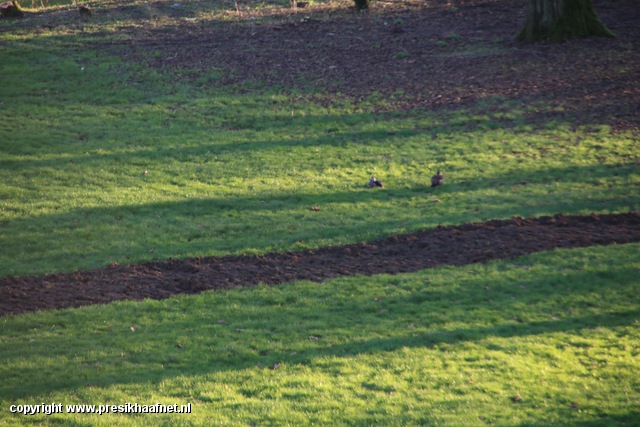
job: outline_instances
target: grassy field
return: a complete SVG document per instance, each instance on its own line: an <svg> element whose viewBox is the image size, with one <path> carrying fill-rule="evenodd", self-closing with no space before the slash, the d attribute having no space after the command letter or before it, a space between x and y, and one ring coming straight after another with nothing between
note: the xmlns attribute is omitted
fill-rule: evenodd
<svg viewBox="0 0 640 427"><path fill-rule="evenodd" d="M565 213L616 212L637 209L640 197L637 142L630 133L611 134L605 125L574 126L572 122L529 123L528 116L545 106L520 104L512 100L490 99L478 105L452 110L375 113L385 98L358 105L339 99L330 108L293 100L291 95L268 89L239 94L226 89L187 80L174 84L168 77L90 50L65 50L56 39L23 36L6 44L2 66L5 82L2 105L11 106L11 116L0 126L0 181L0 276L69 271L159 259L235 253L256 253L348 243L432 226L497 218ZM429 178L441 167L449 184L436 194L428 188ZM364 185L373 173L387 185L383 191L370 191ZM442 203L433 203L434 193Z"/></svg>
<svg viewBox="0 0 640 427"><path fill-rule="evenodd" d="M639 210L640 195L638 138L630 132L612 133L606 123L586 123L558 113L548 120L531 119L560 108L496 96L455 109L393 111L390 99L375 94L359 104L337 95L328 106L310 102L307 93L253 83L240 88L215 85L220 71L196 71L184 78L120 58L84 42L87 31L107 40L120 37L116 26L71 25L28 31L11 22L0 22L0 105L5 113L0 128L0 277L80 270L159 259L293 250L357 242L433 226L507 217ZM0 425L302 425L515 425L640 426L640 313L639 244L540 253L514 260L395 276L358 277L185 296L159 301L129 302L0 318ZM10 405L65 404L192 404L191 415L61 414L26 416L9 412ZM448 183L435 192L428 187L429 177L441 167ZM364 187L371 174L385 182L385 188L373 191Z"/></svg>
<svg viewBox="0 0 640 427"><path fill-rule="evenodd" d="M424 271L415 274L335 279L321 284L301 282L279 287L262 287L143 302L123 302L100 306L0 318L0 406L0 424L47 423L54 425L305 425L519 425L623 426L638 425L640 350L638 244L537 253L512 261ZM49 403L122 405L128 403L192 404L192 413L179 415L83 414L21 415L8 413L9 405Z"/></svg>

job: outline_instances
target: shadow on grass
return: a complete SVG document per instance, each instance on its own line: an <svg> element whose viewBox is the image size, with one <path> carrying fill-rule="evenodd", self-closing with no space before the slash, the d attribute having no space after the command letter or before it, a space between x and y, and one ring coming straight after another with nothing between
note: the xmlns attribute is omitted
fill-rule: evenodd
<svg viewBox="0 0 640 427"><path fill-rule="evenodd" d="M433 189L421 183L397 183L387 181L385 189L369 190L360 182L348 190L334 191L320 188L317 192L264 192L249 196L232 196L109 207L82 208L64 213L38 216L0 223L5 227L0 253L6 259L32 266L42 263L41 272L53 272L46 265L56 264L57 272L100 267L116 261L122 264L135 263L157 259L249 253L257 253L314 248L332 243L341 244L373 240L393 234L444 225L477 222L486 218L501 219L514 216L533 217L558 213L609 212L634 210L634 194L625 197L607 198L608 191L599 195L592 192L590 198L558 196L550 204L548 195L534 196L545 203L516 204L513 200L532 187L547 194L546 179L550 176L557 177L553 184L569 183L598 186L597 181L609 182L613 177L628 181L637 173L636 164L615 165L572 166L525 173L511 172L501 176L462 182L451 176L445 186ZM485 203L474 194L493 188L500 189L500 195L491 196L491 203ZM49 241L46 252L28 248ZM430 202L433 197L447 200L447 205ZM20 274L5 268L0 276ZM321 206L321 212L311 212L312 206ZM61 239L74 243L70 245L59 244ZM404 187L393 188L395 183Z"/></svg>
<svg viewBox="0 0 640 427"><path fill-rule="evenodd" d="M557 423L527 422L520 424L514 425L514 427L542 427L546 426L553 427L622 427L637 426L640 419L640 412L636 411L631 411L626 413L607 414L601 415L596 420L582 421L575 420ZM569 416L569 408L565 411Z"/></svg>
<svg viewBox="0 0 640 427"><path fill-rule="evenodd" d="M640 316L640 309L626 309L637 284L633 270L624 259L624 245L606 249L612 265L611 270L575 271L575 260L570 255L559 263L552 253L543 254L535 261L526 260L528 270L517 270L523 259L510 262L504 272L522 272L525 276L514 283L509 275L485 277L481 274L482 266L468 267L477 271L465 276L452 267L436 273L454 280L450 284L426 271L412 275L372 277L370 288L359 287L360 278L337 279L320 285L306 282L275 288L265 287L140 303L128 302L75 310L54 311L5 319L2 326L4 337L11 337L12 346L2 345L0 356L4 362L0 398L6 400L39 396L47 393L87 386L107 387L115 384L156 383L168 378L251 369L269 369L273 364L312 365L321 359L371 355L407 348L436 348L466 342L477 342L492 338L514 338L557 333L574 333L595 328L614 328L633 325ZM554 258L556 269L528 273L530 265L542 265ZM405 279L425 284L407 293L399 292ZM418 329L408 329L407 324L418 324ZM451 327L463 323L470 327Z"/></svg>
<svg viewBox="0 0 640 427"><path fill-rule="evenodd" d="M166 120L173 123L170 127L149 121L138 112L127 117L126 138L115 132L117 140L111 140L108 134L122 127L123 120L119 117L101 119L99 124L76 132L77 139L51 144L48 154L45 147L39 151L40 158L9 158L0 162L3 167L16 170L54 167L64 169L107 168L115 162L120 166L147 164L158 160L184 162L205 166L217 157L242 162L242 156L263 152L288 153L292 150L329 147L337 151L360 147L395 154L403 150L402 144L408 141L415 144L416 138L430 151L424 160L433 163L440 157L460 155L457 147L451 147L446 138L455 135L475 135L474 138L483 139L485 134L492 135L498 130L533 133L566 124L589 124L572 117L562 117L542 111L532 114L520 112L518 117L506 120L488 116L480 119L468 118L482 110L482 101L477 106L461 110L429 112L432 119L429 124L411 114L395 116L377 115L371 113L317 114L301 118L275 117L253 112L262 108L260 102L253 102L243 107L234 106L229 113L214 110L208 113L197 106L189 107L181 116ZM261 139L260 132L286 132L288 138ZM481 149L495 151L494 147L468 145L467 156ZM234 117L218 119L205 127L206 115ZM541 147L538 156L555 149L555 143L550 141L547 147ZM289 137L308 133L311 128L314 135L301 138ZM603 145L601 159L606 159L610 154ZM366 130L353 130L353 126L374 128ZM152 121L159 121L157 114L150 112ZM11 154L15 147L7 147L7 152ZM132 129L144 129L139 135ZM300 151L296 155L304 157L306 152ZM533 130L527 123L535 123ZM47 134L43 138L52 138Z"/></svg>

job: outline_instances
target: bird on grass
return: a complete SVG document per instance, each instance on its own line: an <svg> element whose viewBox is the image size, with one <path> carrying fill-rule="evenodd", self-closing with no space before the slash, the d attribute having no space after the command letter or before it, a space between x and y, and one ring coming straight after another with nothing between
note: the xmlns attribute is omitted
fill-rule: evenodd
<svg viewBox="0 0 640 427"><path fill-rule="evenodd" d="M443 184L444 182L444 178L440 170L438 170L436 175L434 175L431 179L431 187L435 187Z"/></svg>
<svg viewBox="0 0 640 427"><path fill-rule="evenodd" d="M383 183L375 178L375 176L372 176L368 182L367 185L369 188L380 187L384 187Z"/></svg>
<svg viewBox="0 0 640 427"><path fill-rule="evenodd" d="M83 5L81 5L78 7L78 11L80 15L84 18L89 18L92 14L93 13L91 8L88 7Z"/></svg>

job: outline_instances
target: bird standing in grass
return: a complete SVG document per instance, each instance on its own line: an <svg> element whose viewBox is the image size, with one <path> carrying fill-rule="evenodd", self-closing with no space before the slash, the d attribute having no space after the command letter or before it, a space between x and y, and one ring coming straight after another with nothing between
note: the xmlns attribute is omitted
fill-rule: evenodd
<svg viewBox="0 0 640 427"><path fill-rule="evenodd" d="M380 187L384 187L383 183L375 178L375 176L372 176L367 184L367 185L369 188Z"/></svg>
<svg viewBox="0 0 640 427"><path fill-rule="evenodd" d="M79 14L85 19L89 18L92 14L93 13L92 11L89 7L84 5L80 5L78 8Z"/></svg>
<svg viewBox="0 0 640 427"><path fill-rule="evenodd" d="M431 179L431 187L435 187L443 184L444 182L444 178L440 170L438 170L436 175L434 175Z"/></svg>

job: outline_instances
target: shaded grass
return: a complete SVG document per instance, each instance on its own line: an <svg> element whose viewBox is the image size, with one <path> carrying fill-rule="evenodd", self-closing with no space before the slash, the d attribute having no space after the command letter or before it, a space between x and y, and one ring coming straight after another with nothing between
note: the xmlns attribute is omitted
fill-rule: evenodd
<svg viewBox="0 0 640 427"><path fill-rule="evenodd" d="M121 39L117 25L136 25L136 19L171 19L165 10L133 2L130 9L112 8L109 26L77 21L60 28L41 27L37 33L4 31L15 23L2 22L0 106L11 108L12 116L0 124L0 276L95 268L114 262L131 263L157 258L267 252L347 243L438 225L522 215L625 211L639 208L638 139L631 133L611 134L606 125L563 114L562 108L502 97L489 98L457 110L433 109L390 114L394 100L375 94L358 104L336 97L321 107L288 90L268 89L256 83L230 88L217 87L221 71L184 70L185 75L169 76L109 56L85 41ZM535 254L514 260L394 276L359 277L182 296L161 301L131 302L5 317L0 322L0 424L125 425L434 425L633 425L637 422L639 333L638 324L638 244ZM43 402L111 404L193 403L192 415L61 415L25 417L9 413L9 405ZM436 168L443 168L448 183L433 193L427 182ZM372 173L385 182L385 189L371 192L363 186ZM457 55L482 56L492 46L468 46Z"/></svg>
<svg viewBox="0 0 640 427"><path fill-rule="evenodd" d="M278 287L261 287L178 297L160 301L122 302L101 306L9 316L0 320L0 376L0 423L11 425L25 422L148 425L150 415L60 415L24 417L7 413L7 405L46 402L116 404L193 403L192 415L152 415L154 422L190 425L289 425L310 423L360 425L626 425L633 424L640 385L637 378L640 331L638 327L638 244L544 252L512 260L456 268L450 267L394 276L352 277L317 283L298 282Z"/></svg>
<svg viewBox="0 0 640 427"><path fill-rule="evenodd" d="M12 107L13 117L0 126L0 226L0 276L99 268L112 262L133 263L154 259L291 250L361 241L432 226L498 218L566 213L617 212L637 209L639 197L638 151L632 133L611 134L605 125L577 126L558 113L545 120L545 105L529 105L515 99L493 98L462 109L375 113L387 100L380 96L358 105L338 98L328 107L293 99L289 93L265 89L236 92L210 84L205 73L194 79L177 80L77 45L79 35L37 38L17 34L0 67L7 80L1 102ZM429 177L438 168L443 169L448 184L435 192L428 188ZM363 186L372 174L387 184L383 191L370 191Z"/></svg>

